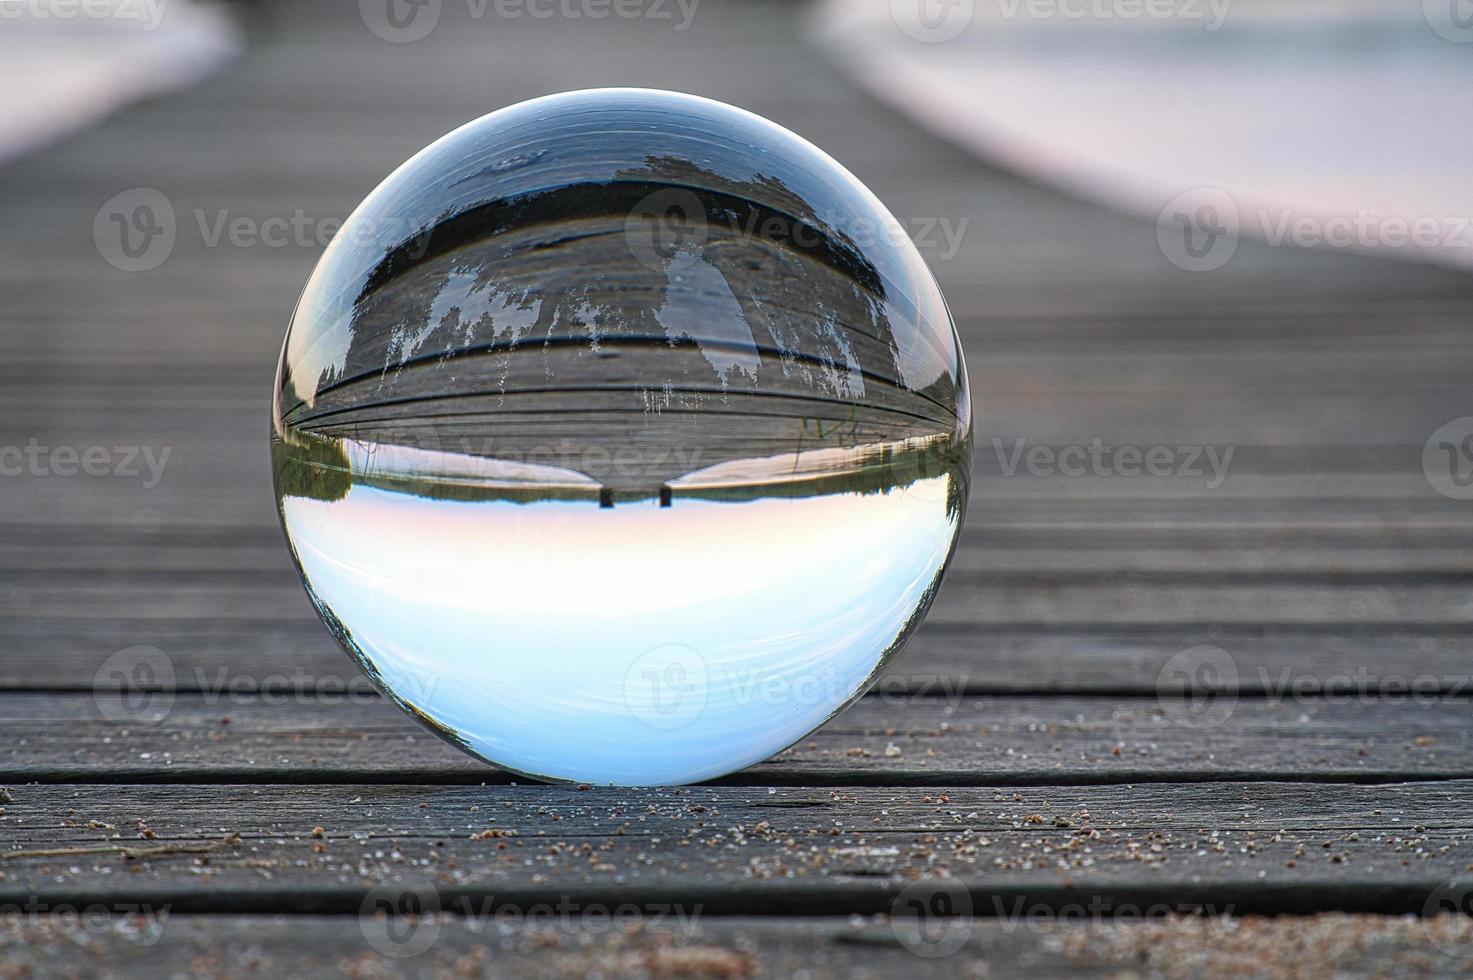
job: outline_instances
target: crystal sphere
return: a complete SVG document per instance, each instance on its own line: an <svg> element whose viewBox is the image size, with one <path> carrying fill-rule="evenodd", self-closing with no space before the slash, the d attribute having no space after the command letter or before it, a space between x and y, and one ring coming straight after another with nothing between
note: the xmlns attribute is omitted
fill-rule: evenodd
<svg viewBox="0 0 1473 980"><path fill-rule="evenodd" d="M935 280L897 221L857 179L812 144L761 117L721 103L669 92L610 88L543 97L489 114L436 141L393 172L345 221L308 280L285 339L273 406L272 452L279 513L306 590L331 633L389 697L447 739L496 766L539 778L622 785L673 784L712 778L763 760L807 735L865 691L925 616L955 544L966 502L972 441L962 350Z"/></svg>

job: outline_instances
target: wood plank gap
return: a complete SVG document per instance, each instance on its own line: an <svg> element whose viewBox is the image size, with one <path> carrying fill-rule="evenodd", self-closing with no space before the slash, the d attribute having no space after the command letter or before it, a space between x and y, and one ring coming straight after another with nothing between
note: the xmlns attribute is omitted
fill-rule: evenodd
<svg viewBox="0 0 1473 980"><path fill-rule="evenodd" d="M1040 884L1020 887L968 885L973 915L979 918L1003 918L1021 909L1065 915L1084 904L1102 909L1197 908L1212 914L1278 916L1334 912L1423 916L1430 895L1442 882L1346 879L1338 882L1290 883L1203 882ZM446 886L435 888L442 911L491 906L523 910L561 902L571 906L616 908L629 903L698 909L701 916L790 916L891 914L903 886L895 881L876 880L871 888L856 888L854 883L785 882L779 889L769 883L725 884L704 894L694 884L594 886L583 884L474 888ZM155 892L146 887L47 890L41 895L0 884L0 906L26 907L27 901L82 908L115 901L170 910L170 914L359 916L370 897L370 888L293 889L241 891Z"/></svg>

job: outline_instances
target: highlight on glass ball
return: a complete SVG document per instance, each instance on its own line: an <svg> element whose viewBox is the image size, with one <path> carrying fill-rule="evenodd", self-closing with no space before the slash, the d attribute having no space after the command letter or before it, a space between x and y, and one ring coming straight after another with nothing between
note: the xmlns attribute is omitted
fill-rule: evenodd
<svg viewBox="0 0 1473 980"><path fill-rule="evenodd" d="M938 285L898 222L852 174L810 143L766 119L718 102L662 91L608 88L522 102L469 123L412 157L368 196L330 243L304 289L286 336L273 405L272 452L280 516L303 582L328 629L388 696L447 739L492 764L541 779L629 785L678 784L713 778L760 762L808 735L868 689L927 613L957 539L967 498L972 426L962 352Z"/></svg>

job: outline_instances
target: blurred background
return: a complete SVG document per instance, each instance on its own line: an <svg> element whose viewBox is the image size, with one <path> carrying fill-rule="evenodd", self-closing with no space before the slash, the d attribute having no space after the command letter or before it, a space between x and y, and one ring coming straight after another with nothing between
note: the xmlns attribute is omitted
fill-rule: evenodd
<svg viewBox="0 0 1473 980"><path fill-rule="evenodd" d="M1473 22L1460 0L1271 3L1264 0L412 0L210 4L171 0L0 0L0 77L15 96L0 107L4 443L107 450L107 476L8 481L0 511L27 576L9 578L2 603L7 631L46 655L9 660L9 683L36 687L88 678L121 637L170 650L182 670L198 658L339 664L289 567L273 511L266 443L266 399L289 312L321 249L358 201L407 156L461 123L521 99L582 86L635 85L677 89L730 102L772 118L826 149L874 190L914 238L945 290L968 354L977 426L973 503L956 566L904 669L966 676L983 690L1123 688L1153 681L1170 656L1207 638L1233 650L1244 679L1265 665L1421 649L1433 668L1466 655L1465 549L1469 343L1469 89Z"/></svg>

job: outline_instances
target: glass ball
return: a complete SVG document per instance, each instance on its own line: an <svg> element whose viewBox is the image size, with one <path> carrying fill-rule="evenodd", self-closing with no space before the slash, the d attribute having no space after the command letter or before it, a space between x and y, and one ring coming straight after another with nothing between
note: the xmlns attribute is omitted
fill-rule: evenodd
<svg viewBox="0 0 1473 980"><path fill-rule="evenodd" d="M278 509L305 588L331 633L392 700L464 750L514 772L544 779L631 785L697 782L757 763L806 736L866 690L929 608L958 536L969 485L970 411L961 348L935 280L895 218L852 174L810 143L757 115L706 99L660 91L611 88L543 97L489 114L443 137L394 171L345 221L308 280L286 336L273 404L272 449Z"/></svg>

